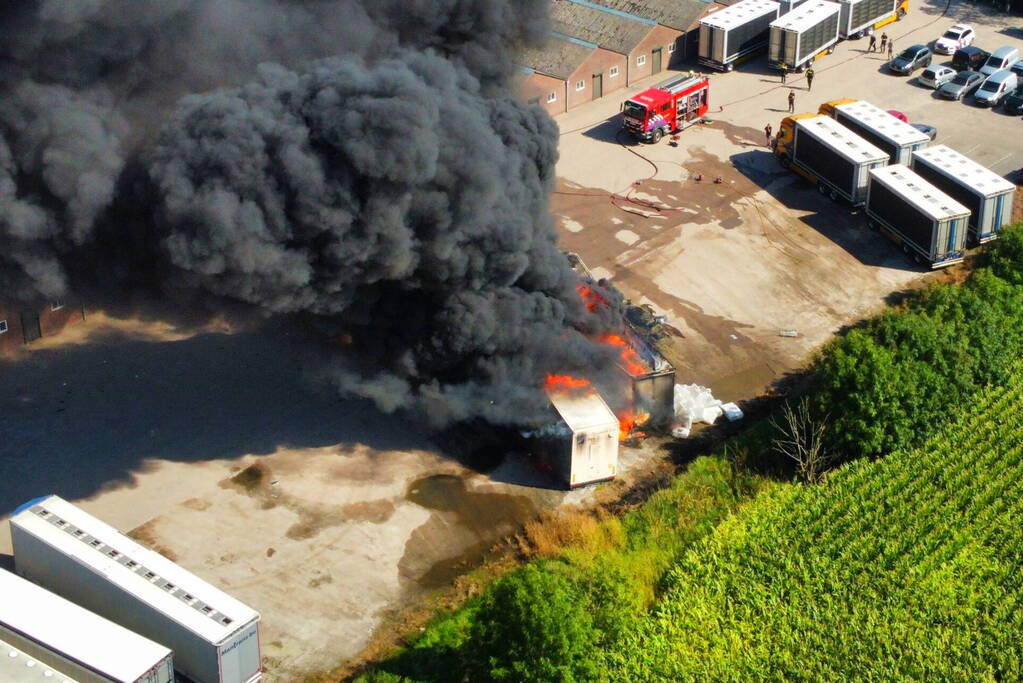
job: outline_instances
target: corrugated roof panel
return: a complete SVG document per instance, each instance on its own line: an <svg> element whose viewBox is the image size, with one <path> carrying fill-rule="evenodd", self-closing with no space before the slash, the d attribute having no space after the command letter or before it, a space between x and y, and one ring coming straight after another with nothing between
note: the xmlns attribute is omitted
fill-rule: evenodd
<svg viewBox="0 0 1023 683"><path fill-rule="evenodd" d="M904 165L898 164L870 170L872 182L880 182L899 194L915 205L916 207L936 220L942 220L970 215L969 208L962 205Z"/></svg>
<svg viewBox="0 0 1023 683"><path fill-rule="evenodd" d="M701 24L726 30L742 25L753 19L760 18L767 14L773 13L777 16L780 9L779 3L774 0L743 0L714 13L701 20Z"/></svg>
<svg viewBox="0 0 1023 683"><path fill-rule="evenodd" d="M926 134L882 109L864 100L837 105L835 109L845 113L857 121L900 146L909 144L928 143L930 139Z"/></svg>
<svg viewBox="0 0 1023 683"><path fill-rule="evenodd" d="M1015 185L1001 176L957 151L945 145L936 145L925 149L914 151L914 158L920 158L954 175L959 181L986 196L1016 191Z"/></svg>
<svg viewBox="0 0 1023 683"><path fill-rule="evenodd" d="M815 0L810 2L806 2L771 23L769 26L791 31L799 32L815 26L828 17L841 11L841 7L838 3L825 0Z"/></svg>
<svg viewBox="0 0 1023 683"><path fill-rule="evenodd" d="M797 123L815 137L831 147L847 158L858 163L889 160L889 155L843 126L832 118L822 115L817 115L812 117L797 119Z"/></svg>

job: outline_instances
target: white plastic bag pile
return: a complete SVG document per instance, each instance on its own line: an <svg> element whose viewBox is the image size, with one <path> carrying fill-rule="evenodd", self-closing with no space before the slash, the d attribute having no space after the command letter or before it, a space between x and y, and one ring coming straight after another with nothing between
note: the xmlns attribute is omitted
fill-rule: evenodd
<svg viewBox="0 0 1023 683"><path fill-rule="evenodd" d="M679 439L688 437L694 422L703 422L711 426L723 413L731 422L743 418L742 410L734 403L723 403L719 400L714 398L709 388L694 384L682 385L676 384L674 388L674 396L673 403L675 418L675 425L672 430L672 435Z"/></svg>

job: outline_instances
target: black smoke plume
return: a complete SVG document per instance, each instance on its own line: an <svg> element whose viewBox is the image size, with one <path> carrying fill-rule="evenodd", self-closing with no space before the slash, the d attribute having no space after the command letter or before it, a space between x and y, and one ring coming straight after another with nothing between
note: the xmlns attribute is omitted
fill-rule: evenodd
<svg viewBox="0 0 1023 683"><path fill-rule="evenodd" d="M587 339L614 322L616 305L587 312L575 290L576 280L558 246L547 204L557 153L557 127L541 110L519 103L507 93L515 50L544 36L543 0L337 0L24 0L0 9L0 285L3 299L55 298L69 289L88 290L146 286L215 308L219 302L241 302L264 314L299 314L327 322L339 339L329 373L344 390L374 399L383 409L412 409L439 423L474 417L515 424L538 419L545 404L537 387L546 373L607 366L612 353Z"/></svg>

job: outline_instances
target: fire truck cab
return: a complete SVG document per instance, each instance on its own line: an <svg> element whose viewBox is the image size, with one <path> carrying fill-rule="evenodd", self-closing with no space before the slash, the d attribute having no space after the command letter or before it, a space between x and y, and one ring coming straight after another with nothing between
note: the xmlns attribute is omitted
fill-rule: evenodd
<svg viewBox="0 0 1023 683"><path fill-rule="evenodd" d="M665 135L679 131L701 120L707 113L709 101L709 80L704 76L690 74L676 76L642 92L624 102L622 106L622 126L633 136L642 141L656 143Z"/></svg>

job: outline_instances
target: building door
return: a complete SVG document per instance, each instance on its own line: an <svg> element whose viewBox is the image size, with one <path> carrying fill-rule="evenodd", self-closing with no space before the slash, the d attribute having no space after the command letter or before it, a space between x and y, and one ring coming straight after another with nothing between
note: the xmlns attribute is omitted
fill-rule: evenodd
<svg viewBox="0 0 1023 683"><path fill-rule="evenodd" d="M662 48L657 48L652 51L652 69L651 73L654 74L660 73L662 69Z"/></svg>
<svg viewBox="0 0 1023 683"><path fill-rule="evenodd" d="M42 337L38 312L30 311L24 311L20 316L25 344Z"/></svg>
<svg viewBox="0 0 1023 683"><path fill-rule="evenodd" d="M602 73L597 73L592 75L592 99L598 99L602 97Z"/></svg>

